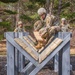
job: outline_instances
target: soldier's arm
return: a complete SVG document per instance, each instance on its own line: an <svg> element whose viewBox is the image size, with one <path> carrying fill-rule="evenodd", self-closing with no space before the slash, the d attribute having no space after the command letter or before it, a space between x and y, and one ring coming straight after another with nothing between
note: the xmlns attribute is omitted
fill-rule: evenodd
<svg viewBox="0 0 75 75"><path fill-rule="evenodd" d="M72 28L68 23L68 28L71 29Z"/></svg>
<svg viewBox="0 0 75 75"><path fill-rule="evenodd" d="M42 24L40 20L36 21L38 22L35 22L34 26L34 30L37 31L42 27Z"/></svg>

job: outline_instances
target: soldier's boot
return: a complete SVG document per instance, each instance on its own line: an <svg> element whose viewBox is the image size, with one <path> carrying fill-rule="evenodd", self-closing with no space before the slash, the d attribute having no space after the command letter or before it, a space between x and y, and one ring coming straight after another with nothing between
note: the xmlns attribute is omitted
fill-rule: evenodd
<svg viewBox="0 0 75 75"><path fill-rule="evenodd" d="M38 41L38 43L35 47L37 48L35 49L41 49L42 47L46 45L47 41L45 40L41 41Z"/></svg>
<svg viewBox="0 0 75 75"><path fill-rule="evenodd" d="M41 42L37 42L39 43L34 47L37 49L41 49L42 47L42 43Z"/></svg>

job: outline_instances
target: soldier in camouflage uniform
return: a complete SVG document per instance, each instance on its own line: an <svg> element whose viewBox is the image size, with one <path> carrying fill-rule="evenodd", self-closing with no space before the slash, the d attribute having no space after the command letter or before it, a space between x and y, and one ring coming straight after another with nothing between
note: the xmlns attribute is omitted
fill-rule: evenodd
<svg viewBox="0 0 75 75"><path fill-rule="evenodd" d="M61 21L61 25L60 23L61 30L62 32L66 32L69 31L70 27L71 28L69 24L67 22L65 18L62 18Z"/></svg>
<svg viewBox="0 0 75 75"><path fill-rule="evenodd" d="M18 27L13 31L16 32L24 32L26 30L23 29L23 25L22 21L19 21L18 23Z"/></svg>
<svg viewBox="0 0 75 75"><path fill-rule="evenodd" d="M47 14L46 10L43 8L38 9L38 14L40 16L40 19L39 22L38 21L34 24L34 34L36 36L38 35L39 37L38 38L36 37L38 42L38 44L35 46L37 49L40 49L42 46L45 46L46 43L46 44L49 38L53 35L54 35L56 29L56 26L53 26L54 20L55 19L55 16L54 15L49 15L49 14ZM41 40L38 40L38 38L40 37L41 38ZM37 32L39 33L36 35ZM38 34L39 34L39 35Z"/></svg>

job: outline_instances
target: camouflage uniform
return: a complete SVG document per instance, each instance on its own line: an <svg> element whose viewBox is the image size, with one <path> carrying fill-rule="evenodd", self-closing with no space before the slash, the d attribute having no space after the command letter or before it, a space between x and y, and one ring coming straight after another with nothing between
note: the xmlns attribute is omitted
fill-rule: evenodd
<svg viewBox="0 0 75 75"><path fill-rule="evenodd" d="M24 29L19 27L18 27L13 31L16 32L24 32Z"/></svg>
<svg viewBox="0 0 75 75"><path fill-rule="evenodd" d="M63 25L61 26L61 30L62 32L66 32L69 31L70 25L68 23L67 25Z"/></svg>
<svg viewBox="0 0 75 75"><path fill-rule="evenodd" d="M37 20L39 21L35 22L34 27L34 31L39 31L43 26L42 21L41 20Z"/></svg>
<svg viewBox="0 0 75 75"><path fill-rule="evenodd" d="M53 25L54 17L52 14L50 17L48 13L45 18L45 20L40 19L42 20L41 21L37 21L34 25L34 30L39 32L40 36L46 41L38 41L39 44L35 47L38 49L40 49L43 45L44 47L50 37L55 33L55 28L51 25Z"/></svg>
<svg viewBox="0 0 75 75"><path fill-rule="evenodd" d="M61 25L60 25L62 33L63 32L65 32L69 31L70 27L71 28L69 24L67 22L65 18L62 18L61 21Z"/></svg>
<svg viewBox="0 0 75 75"><path fill-rule="evenodd" d="M13 31L15 32L24 32L23 25L22 21L20 21L18 23L18 27Z"/></svg>
<svg viewBox="0 0 75 75"><path fill-rule="evenodd" d="M53 15L46 14L46 10L44 8L40 8L38 11L38 13L40 17L41 21L36 23L36 25L34 25L34 30L38 31L40 35L43 39L44 40L40 42L39 40L38 42L38 46L37 44L36 48L39 49L43 46L48 42L49 38L53 37L51 36L55 34L55 28L57 30L58 27L52 25L54 25L55 16ZM41 22L41 23L40 24L40 22ZM41 46L41 44L42 44L42 45Z"/></svg>
<svg viewBox="0 0 75 75"><path fill-rule="evenodd" d="M45 38L49 35L50 38L51 34L53 35L55 33L54 30L55 29L53 25L54 19L55 18L52 14L51 16L48 14L47 13L45 20L42 20L44 25L43 26L39 31L40 34L41 32L41 36Z"/></svg>

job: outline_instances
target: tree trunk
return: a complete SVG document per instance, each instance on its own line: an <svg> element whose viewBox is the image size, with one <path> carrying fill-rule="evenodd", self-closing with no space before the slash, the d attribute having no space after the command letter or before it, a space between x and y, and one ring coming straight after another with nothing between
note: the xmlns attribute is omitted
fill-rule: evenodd
<svg viewBox="0 0 75 75"><path fill-rule="evenodd" d="M17 24L19 20L20 14L20 0L18 1L17 10L16 21L16 26L17 28Z"/></svg>
<svg viewBox="0 0 75 75"><path fill-rule="evenodd" d="M46 0L46 5L47 13L49 13L50 1L51 0Z"/></svg>
<svg viewBox="0 0 75 75"><path fill-rule="evenodd" d="M51 0L49 10L50 15L53 14L53 10L54 0Z"/></svg>
<svg viewBox="0 0 75 75"><path fill-rule="evenodd" d="M61 9L62 1L63 0L59 0L58 11L58 20L60 20Z"/></svg>

